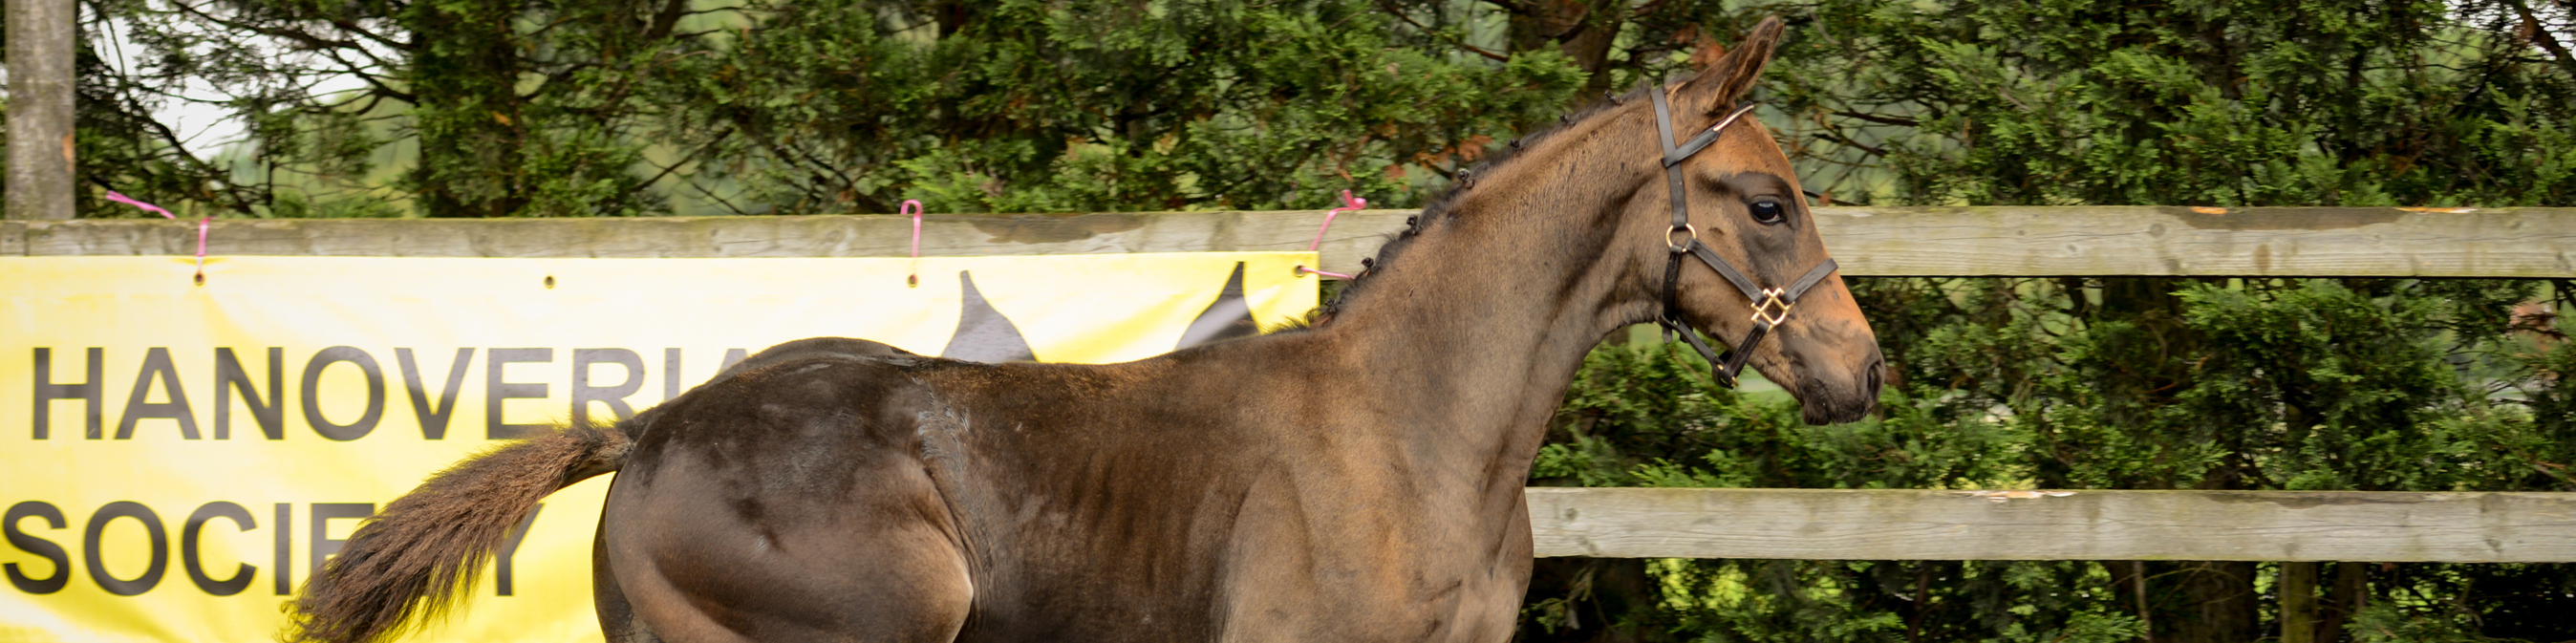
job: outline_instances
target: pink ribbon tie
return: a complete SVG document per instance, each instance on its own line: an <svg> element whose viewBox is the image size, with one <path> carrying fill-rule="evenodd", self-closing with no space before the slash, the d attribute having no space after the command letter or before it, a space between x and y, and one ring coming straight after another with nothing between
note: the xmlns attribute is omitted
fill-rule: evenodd
<svg viewBox="0 0 2576 643"><path fill-rule="evenodd" d="M212 215L200 219L197 226L196 269L194 284L203 285L205 281L204 269L208 236ZM132 198L110 189L105 195L109 200L129 205L161 215L170 220L179 220L175 215L163 208Z"/></svg>
<svg viewBox="0 0 2576 643"><path fill-rule="evenodd" d="M919 200L906 199L899 207L899 214L908 214L912 220L912 234L910 246L911 261L907 277L907 287L918 287L919 244L921 237L923 211L924 207Z"/></svg>
<svg viewBox="0 0 2576 643"><path fill-rule="evenodd" d="M1366 199L1356 198L1346 189L1339 194L1345 205L1329 210L1309 248L1310 253L1318 250L1322 239L1335 217L1342 211L1364 209L1367 204ZM1346 280L1355 279L1349 275L1318 270L1299 265L1294 270L1300 274L1312 274L1332 277Z"/></svg>

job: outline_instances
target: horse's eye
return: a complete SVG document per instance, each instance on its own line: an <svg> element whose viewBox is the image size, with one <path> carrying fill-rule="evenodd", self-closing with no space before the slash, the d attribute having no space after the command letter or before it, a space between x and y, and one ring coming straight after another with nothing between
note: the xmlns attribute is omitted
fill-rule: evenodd
<svg viewBox="0 0 2576 643"><path fill-rule="evenodd" d="M1751 213L1754 219L1761 223L1768 224L1778 224L1784 222L1786 214L1784 206L1776 200L1764 199L1755 201L1750 204Z"/></svg>

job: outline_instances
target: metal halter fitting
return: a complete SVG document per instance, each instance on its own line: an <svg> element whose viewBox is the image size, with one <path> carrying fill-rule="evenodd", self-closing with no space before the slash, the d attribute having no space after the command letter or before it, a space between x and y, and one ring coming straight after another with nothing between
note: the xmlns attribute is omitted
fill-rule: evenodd
<svg viewBox="0 0 2576 643"><path fill-rule="evenodd" d="M1752 352L1768 331L1786 320L1798 298L1838 268L1835 260L1827 259L1784 288L1763 288L1700 242L1688 216L1685 183L1679 164L1716 142L1723 130L1755 107L1749 104L1738 108L1687 142L1676 144L1668 102L1661 88L1650 89L1671 197L1673 220L1665 238L1670 253L1663 292L1664 308L1657 321L1669 336L1677 334L1712 364L1714 380L1732 389ZM1696 257L1722 275L1747 297L1752 309L1752 330L1722 355L1711 348L1698 332L1678 317L1677 286L1684 255Z"/></svg>

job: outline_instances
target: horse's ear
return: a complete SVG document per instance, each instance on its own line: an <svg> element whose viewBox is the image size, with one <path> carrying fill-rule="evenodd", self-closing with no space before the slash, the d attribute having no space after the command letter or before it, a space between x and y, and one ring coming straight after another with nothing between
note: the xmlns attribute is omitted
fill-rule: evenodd
<svg viewBox="0 0 2576 643"><path fill-rule="evenodd" d="M1675 96L1679 101L1713 114L1731 109L1743 95L1749 91L1772 56L1784 30L1784 25L1776 15L1765 19L1752 29L1740 43L1728 50L1723 57L1707 65L1699 74L1676 89Z"/></svg>

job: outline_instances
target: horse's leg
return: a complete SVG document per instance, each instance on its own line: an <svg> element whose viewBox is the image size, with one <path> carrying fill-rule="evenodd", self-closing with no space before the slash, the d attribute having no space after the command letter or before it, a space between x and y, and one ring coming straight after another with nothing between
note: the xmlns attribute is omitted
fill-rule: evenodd
<svg viewBox="0 0 2576 643"><path fill-rule="evenodd" d="M646 486L623 476L611 494L600 540L602 567L612 570L616 593L601 593L602 615L610 613L609 595L622 596L634 630L665 641L836 640L906 642L952 641L964 625L974 594L963 557L927 477L917 467L868 467L856 489L745 496L721 468L684 456L665 460Z"/></svg>
<svg viewBox="0 0 2576 643"><path fill-rule="evenodd" d="M593 557L595 609L605 638L608 643L662 643L660 639L652 635L635 615L618 583L606 549L605 520L595 535Z"/></svg>

